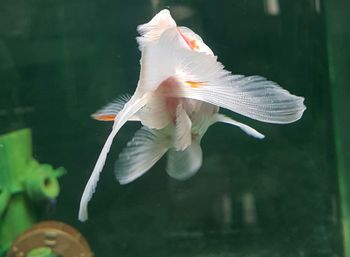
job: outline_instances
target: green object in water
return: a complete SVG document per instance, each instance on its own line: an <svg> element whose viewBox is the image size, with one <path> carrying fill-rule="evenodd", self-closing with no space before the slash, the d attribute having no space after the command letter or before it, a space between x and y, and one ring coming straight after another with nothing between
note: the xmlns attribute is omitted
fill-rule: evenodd
<svg viewBox="0 0 350 257"><path fill-rule="evenodd" d="M36 248L32 250L28 253L26 257L58 257L52 250L51 248L47 247L39 247L41 248Z"/></svg>
<svg viewBox="0 0 350 257"><path fill-rule="evenodd" d="M57 198L59 191L59 186L57 178L66 172L61 168L54 170L50 165L44 164L39 164L32 156L32 150L31 133L30 129L23 129L0 136L0 256L4 254L18 235L31 226L37 219L34 203L39 203L45 200Z"/></svg>

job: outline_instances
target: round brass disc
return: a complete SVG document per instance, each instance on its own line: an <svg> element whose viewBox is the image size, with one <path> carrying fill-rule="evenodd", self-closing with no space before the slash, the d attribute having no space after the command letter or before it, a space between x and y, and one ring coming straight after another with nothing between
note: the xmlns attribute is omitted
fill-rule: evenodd
<svg viewBox="0 0 350 257"><path fill-rule="evenodd" d="M93 254L85 238L74 228L64 223L55 221L47 221L45 222L41 222L33 226L18 237L5 257L25 257L32 249L42 247L50 247L55 254L61 257L92 257Z"/></svg>

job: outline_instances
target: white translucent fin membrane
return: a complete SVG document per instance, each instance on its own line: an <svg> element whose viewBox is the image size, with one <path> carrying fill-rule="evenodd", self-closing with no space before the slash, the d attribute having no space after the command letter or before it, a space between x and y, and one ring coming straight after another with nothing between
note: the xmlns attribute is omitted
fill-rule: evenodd
<svg viewBox="0 0 350 257"><path fill-rule="evenodd" d="M154 16L151 21L145 24L139 25L137 28L138 33L142 36L136 38L139 45L139 49L142 50L149 43L156 42L160 37L163 32L167 29L172 27L176 27L176 23L171 16L169 10L165 9L164 9Z"/></svg>
<svg viewBox="0 0 350 257"><path fill-rule="evenodd" d="M215 117L215 121L217 122L221 122L233 125L238 127L244 131L247 134L254 137L259 139L263 139L265 136L259 132L245 124L238 122L222 114L216 114Z"/></svg>
<svg viewBox="0 0 350 257"><path fill-rule="evenodd" d="M185 180L191 177L197 173L202 164L202 151L200 146L199 141L196 140L188 147L183 151L177 151L173 148L168 151L167 156L167 164L166 168L168 175L178 180Z"/></svg>
<svg viewBox="0 0 350 257"><path fill-rule="evenodd" d="M142 127L141 129L137 131L133 139L128 143L126 148L122 152L119 156L119 158L116 162L115 167L115 175L120 184L125 184L129 183L133 181L142 175L146 172L165 154L169 147L171 142L170 137L160 130L153 130L146 127Z"/></svg>
<svg viewBox="0 0 350 257"><path fill-rule="evenodd" d="M130 100L131 96L132 95L122 95L106 105L91 115L93 119L101 120L100 117L116 116L123 108L126 103Z"/></svg>
<svg viewBox="0 0 350 257"><path fill-rule="evenodd" d="M279 86L275 83L258 76L245 77L231 75L221 78L221 82L210 81L201 88L194 89L190 89L183 86L183 90L178 92L184 97L188 97L211 103L257 120L272 123L290 123L299 120L306 108L303 103L304 98L293 95Z"/></svg>
<svg viewBox="0 0 350 257"><path fill-rule="evenodd" d="M195 99L213 104L230 110L257 120L272 123L290 123L300 119L305 109L303 102L304 98L293 95L275 83L259 76L251 76L247 77L240 75L233 75L228 71L224 70L224 66L213 56L198 52L195 52L182 47L181 37L175 29L167 29L162 35L158 43L149 47L147 53L147 63L149 68L147 72L147 79L144 84L147 88L168 77L175 76L178 81L182 81L181 85L175 93L173 90L173 96L189 98ZM159 63L159 58L165 61Z"/></svg>
<svg viewBox="0 0 350 257"><path fill-rule="evenodd" d="M94 192L96 188L100 173L102 170L105 163L106 158L109 151L112 143L115 136L119 130L125 123L131 117L141 108L144 106L147 101L147 97L138 98L133 96L128 103L126 103L122 110L118 113L118 119L114 120L113 128L104 145L99 156L91 175L86 185L80 202L79 217L79 221L84 221L88 219L88 211L87 209L88 203L91 199Z"/></svg>

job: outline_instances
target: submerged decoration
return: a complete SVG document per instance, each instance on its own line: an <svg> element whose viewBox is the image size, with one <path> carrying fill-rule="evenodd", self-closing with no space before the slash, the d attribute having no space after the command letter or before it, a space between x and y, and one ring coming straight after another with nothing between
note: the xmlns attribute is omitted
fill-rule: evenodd
<svg viewBox="0 0 350 257"><path fill-rule="evenodd" d="M93 257L93 254L89 245L84 236L74 228L67 224L57 221L43 221L34 225L25 231L19 236L16 239L7 253L5 257L17 257L21 256L30 257L78 257Z"/></svg>
<svg viewBox="0 0 350 257"><path fill-rule="evenodd" d="M139 81L133 97L123 97L109 104L94 114L93 117L98 120L114 122L112 131L108 137L97 161L91 176L86 186L80 203L79 218L82 222L88 218L87 205L95 190L102 169L113 140L118 131L128 120L141 122L143 126L135 135L120 155L115 166L115 176L122 185L131 182L145 173L167 152L167 173L175 179L184 180L194 175L202 165L202 153L200 142L207 129L216 122L222 122L237 126L249 135L260 139L265 138L263 134L248 126L232 119L218 112L221 107L259 121L282 124L294 122L300 119L305 109L303 102L305 98L292 95L277 84L259 76L252 76L234 75L225 69L211 50L198 35L188 28L177 26L168 10L162 10L148 23L141 25L137 28L140 35L137 39L141 53L141 68Z"/></svg>
<svg viewBox="0 0 350 257"><path fill-rule="evenodd" d="M18 235L33 225L38 219L39 207L48 201L52 201L59 195L59 187L58 178L66 172L64 168L53 169L51 165L38 163L32 156L32 150L31 129L22 129L20 130L11 132L0 136L0 256L4 255Z"/></svg>

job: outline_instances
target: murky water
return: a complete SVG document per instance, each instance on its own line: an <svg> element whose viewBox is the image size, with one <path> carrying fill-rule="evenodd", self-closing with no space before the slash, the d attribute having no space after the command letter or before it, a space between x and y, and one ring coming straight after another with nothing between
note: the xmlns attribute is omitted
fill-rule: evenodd
<svg viewBox="0 0 350 257"><path fill-rule="evenodd" d="M65 167L69 173L60 179L61 193L57 201L55 212L43 213L43 219L57 219L77 227L87 238L97 256L153 257L170 256L244 256L248 257L343 256L343 242L332 110L327 44L326 14L323 1L280 1L276 0L254 1L239 0L203 1L135 1L100 0L44 1L5 0L0 3L0 131L4 133L20 128L28 127L32 129L34 154L39 161ZM84 225L76 220L80 197L101 148L111 128L111 123L101 123L91 119L90 114L122 93L132 93L138 80L140 55L136 42L136 26L147 21L158 11L165 7L169 8L178 24L189 27L201 35L227 69L239 74L263 76L277 82L294 94L304 96L307 109L301 121L287 125L264 124L235 114L231 116L254 127L267 136L263 141L247 136L238 129L224 124L218 124L210 128L202 142L205 159L202 168L196 176L185 182L174 181L166 174L164 159L143 176L130 185L120 186L114 178L113 165L118 154L140 125L130 122L118 134L90 207L90 219Z"/></svg>

